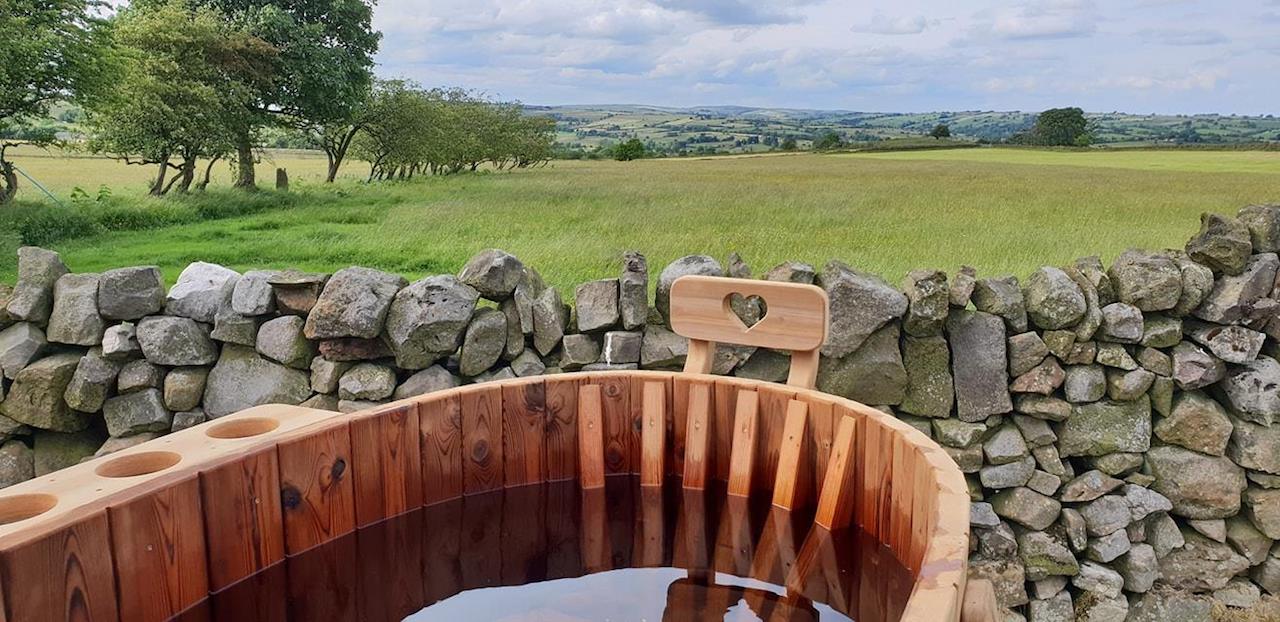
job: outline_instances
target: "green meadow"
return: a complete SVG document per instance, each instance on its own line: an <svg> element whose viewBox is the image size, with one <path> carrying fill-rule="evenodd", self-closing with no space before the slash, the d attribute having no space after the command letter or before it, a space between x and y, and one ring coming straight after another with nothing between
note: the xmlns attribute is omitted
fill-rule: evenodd
<svg viewBox="0 0 1280 622"><path fill-rule="evenodd" d="M267 189L250 196L224 189L189 198L152 199L141 196L149 171L103 159L50 155L17 160L67 204L60 209L25 186L22 205L0 213L0 282L15 279L14 248L35 241L60 251L71 268L79 272L136 264L158 264L171 282L191 260L215 261L241 270L267 267L330 271L353 263L416 276L457 271L470 255L489 246L506 249L538 269L548 281L563 286L617 274L621 252L635 248L648 256L653 273L682 254L703 253L723 259L736 250L758 273L789 258L819 265L834 258L897 282L910 268L975 266L981 274L1011 273L1022 276L1041 264L1062 264L1095 253L1107 261L1128 247L1181 247L1196 230L1202 211L1232 212L1251 202L1280 201L1280 152L1119 150L1071 151L984 148L961 150L822 155L808 154L633 161L560 161L532 170L470 174L367 185L360 181L365 165L352 162L339 184L318 183L324 161L308 154L276 153L262 167L261 181L270 183L274 165L287 166L295 183L288 196ZM76 186L91 196L69 200ZM219 165L214 186L230 174ZM111 196L94 200L103 184Z"/></svg>

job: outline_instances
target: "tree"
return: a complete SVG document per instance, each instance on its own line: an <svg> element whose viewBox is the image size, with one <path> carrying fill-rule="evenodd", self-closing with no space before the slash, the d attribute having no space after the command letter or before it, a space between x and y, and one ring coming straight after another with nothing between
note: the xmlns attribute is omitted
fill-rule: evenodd
<svg viewBox="0 0 1280 622"><path fill-rule="evenodd" d="M787 137L782 141L781 146L782 151L796 151L798 148L796 139L793 137Z"/></svg>
<svg viewBox="0 0 1280 622"><path fill-rule="evenodd" d="M249 124L247 105L252 100L254 85L244 82L246 76L262 75L275 59L276 50L261 40L237 29L216 10L209 7L191 7L186 0L164 0L136 4L122 10L111 23L111 34L121 64L112 93L92 100L86 108L93 133L89 145L96 151L112 154L130 164L159 166L149 193L156 197L166 194L176 185L179 192L188 192L195 178L198 158L209 158L212 163L235 150L236 128ZM170 169L176 175L166 183Z"/></svg>
<svg viewBox="0 0 1280 622"><path fill-rule="evenodd" d="M930 133L930 135L936 139L949 138L951 134L948 124L939 124L934 127Z"/></svg>
<svg viewBox="0 0 1280 622"><path fill-rule="evenodd" d="M646 154L646 148L643 142L636 138L632 138L614 147L613 156L616 161L629 161L644 158Z"/></svg>
<svg viewBox="0 0 1280 622"><path fill-rule="evenodd" d="M815 141L812 149L820 151L831 150L840 148L843 144L840 135L834 132L827 132Z"/></svg>
<svg viewBox="0 0 1280 622"><path fill-rule="evenodd" d="M0 206L11 201L19 189L14 164L6 158L6 150L21 143L10 139L25 122L46 115L52 102L62 99L73 99L99 83L100 22L93 17L100 4L95 0L0 0ZM52 132L26 132L28 142L49 144L55 138Z"/></svg>
<svg viewBox="0 0 1280 622"><path fill-rule="evenodd" d="M355 138L351 127L371 88L373 60L381 35L372 28L372 2L368 0L197 0L221 11L249 34L259 37L279 51L267 80L258 81L254 99L248 107L254 115L239 117L249 122L233 128L236 133L237 187L248 189L256 187L254 168L255 132L264 125L277 121L338 137L336 144L349 143ZM330 165L336 171L342 159Z"/></svg>
<svg viewBox="0 0 1280 622"><path fill-rule="evenodd" d="M1082 110L1077 107L1048 109L1038 115L1026 139L1029 144L1044 146L1087 146L1092 142L1091 127Z"/></svg>

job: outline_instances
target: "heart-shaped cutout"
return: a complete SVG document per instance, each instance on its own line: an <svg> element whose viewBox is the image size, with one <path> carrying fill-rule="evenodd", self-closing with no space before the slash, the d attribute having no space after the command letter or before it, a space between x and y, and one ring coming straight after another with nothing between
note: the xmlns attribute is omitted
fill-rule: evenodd
<svg viewBox="0 0 1280 622"><path fill-rule="evenodd" d="M765 318L768 312L767 305L764 299L757 295L747 296L737 293L733 293L726 298L726 306L742 323L749 330Z"/></svg>

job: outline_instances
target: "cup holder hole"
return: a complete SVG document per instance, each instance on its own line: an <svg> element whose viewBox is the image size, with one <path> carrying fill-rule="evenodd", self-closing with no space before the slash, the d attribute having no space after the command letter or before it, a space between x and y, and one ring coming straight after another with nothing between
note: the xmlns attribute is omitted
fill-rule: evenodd
<svg viewBox="0 0 1280 622"><path fill-rule="evenodd" d="M173 452L161 451L152 451L132 454L113 459L98 467L95 471L98 476L110 478L120 478L144 475L154 473L171 467L181 461L181 455Z"/></svg>
<svg viewBox="0 0 1280 622"><path fill-rule="evenodd" d="M57 499L54 495L39 493L23 494L0 498L0 525L7 525L38 516L52 509L57 504Z"/></svg>
<svg viewBox="0 0 1280 622"><path fill-rule="evenodd" d="M207 436L218 439L235 439L256 436L268 433L279 427L280 423L277 419L265 417L247 417L215 424L206 431Z"/></svg>

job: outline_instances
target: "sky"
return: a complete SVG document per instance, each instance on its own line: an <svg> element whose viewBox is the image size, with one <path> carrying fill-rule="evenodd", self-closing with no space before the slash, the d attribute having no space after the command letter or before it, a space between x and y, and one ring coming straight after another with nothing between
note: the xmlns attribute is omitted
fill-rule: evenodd
<svg viewBox="0 0 1280 622"><path fill-rule="evenodd" d="M728 105L897 112L951 110L1036 110L1071 105L1095 112L1280 114L1280 0L1030 0L1016 3L979 0L516 0L378 0L374 25L384 33L377 72L381 77L409 78L428 86L461 86L529 104L644 104L666 106Z"/></svg>

